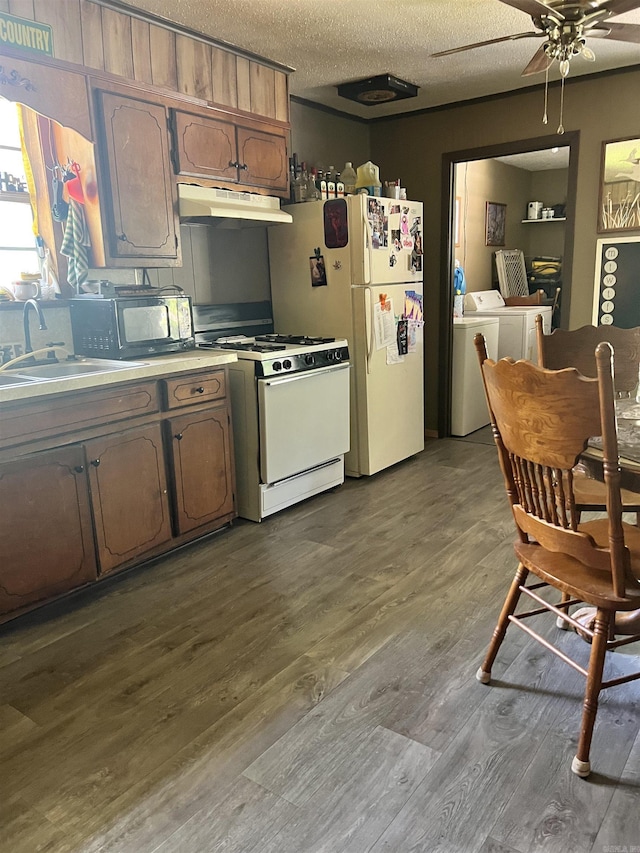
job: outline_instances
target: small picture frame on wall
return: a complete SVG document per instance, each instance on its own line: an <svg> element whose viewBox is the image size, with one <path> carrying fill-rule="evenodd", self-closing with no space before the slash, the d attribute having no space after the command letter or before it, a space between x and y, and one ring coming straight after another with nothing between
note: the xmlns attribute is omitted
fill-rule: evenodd
<svg viewBox="0 0 640 853"><path fill-rule="evenodd" d="M640 229L640 138L607 141L603 143L600 183L600 199L598 221L598 232L623 231Z"/></svg>
<svg viewBox="0 0 640 853"><path fill-rule="evenodd" d="M486 228L486 239L485 244L488 246L505 246L506 204L491 202L486 202L486 216L485 220Z"/></svg>

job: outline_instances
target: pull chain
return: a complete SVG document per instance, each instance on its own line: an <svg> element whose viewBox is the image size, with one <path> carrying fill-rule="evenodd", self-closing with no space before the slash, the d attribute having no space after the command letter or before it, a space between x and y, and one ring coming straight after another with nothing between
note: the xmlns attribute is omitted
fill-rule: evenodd
<svg viewBox="0 0 640 853"><path fill-rule="evenodd" d="M563 124L563 115L564 95L565 79L566 78L562 77L561 84L561 89L560 112L560 118L559 125L557 131L558 134L561 135L565 132Z"/></svg>
<svg viewBox="0 0 640 853"><path fill-rule="evenodd" d="M544 113L542 119L542 123L547 124L548 122L548 116L547 112L548 100L548 91L549 69L548 65L545 71L545 79L544 102Z"/></svg>

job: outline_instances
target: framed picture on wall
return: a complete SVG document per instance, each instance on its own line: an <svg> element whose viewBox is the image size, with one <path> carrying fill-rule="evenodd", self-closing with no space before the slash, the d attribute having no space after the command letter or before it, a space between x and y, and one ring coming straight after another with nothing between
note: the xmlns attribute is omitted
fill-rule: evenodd
<svg viewBox="0 0 640 853"><path fill-rule="evenodd" d="M486 239L485 244L488 246L505 246L506 204L487 202L485 222L486 228Z"/></svg>
<svg viewBox="0 0 640 853"><path fill-rule="evenodd" d="M598 232L635 230L640 228L640 139L615 140L603 143L600 183L600 199L598 219Z"/></svg>

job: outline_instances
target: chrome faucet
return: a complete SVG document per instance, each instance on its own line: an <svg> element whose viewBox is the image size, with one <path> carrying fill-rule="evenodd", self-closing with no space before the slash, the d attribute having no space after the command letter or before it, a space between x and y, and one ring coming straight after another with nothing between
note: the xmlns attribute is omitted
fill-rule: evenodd
<svg viewBox="0 0 640 853"><path fill-rule="evenodd" d="M32 298L27 300L24 304L23 313L24 338L25 346L25 353L33 352L29 322L29 308L33 307L38 315L39 325L39 330L47 330L47 327L42 309L36 300Z"/></svg>

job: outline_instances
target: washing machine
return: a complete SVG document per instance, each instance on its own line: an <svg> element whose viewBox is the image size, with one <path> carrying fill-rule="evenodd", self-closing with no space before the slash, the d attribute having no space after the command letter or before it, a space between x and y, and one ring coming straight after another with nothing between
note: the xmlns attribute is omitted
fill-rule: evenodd
<svg viewBox="0 0 640 853"><path fill-rule="evenodd" d="M507 307L501 294L496 290L468 292L465 297L465 314L498 317L499 323L498 358L510 357L515 360L524 359L537 363L537 348L535 318L539 313L543 318L543 327L545 334L551 333L552 305L542 305Z"/></svg>
<svg viewBox="0 0 640 853"><path fill-rule="evenodd" d="M478 358L474 343L474 336L479 333L484 335L489 357L496 360L498 351L499 319L494 317L474 315L453 319L452 393L451 430L453 436L464 436L486 425L490 422Z"/></svg>

